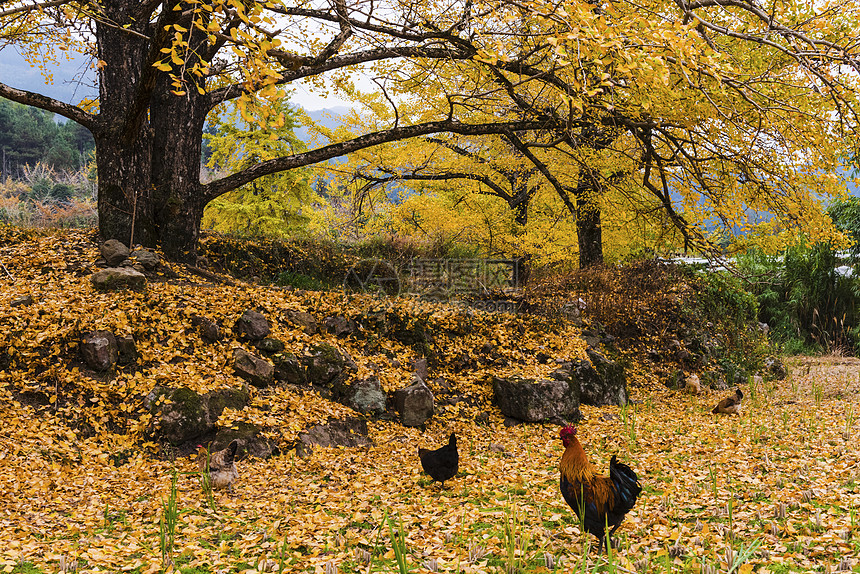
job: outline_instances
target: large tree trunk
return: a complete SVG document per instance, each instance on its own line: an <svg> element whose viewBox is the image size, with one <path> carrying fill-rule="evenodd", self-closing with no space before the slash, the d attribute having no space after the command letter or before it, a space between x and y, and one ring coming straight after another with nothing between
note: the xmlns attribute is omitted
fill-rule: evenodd
<svg viewBox="0 0 860 574"><path fill-rule="evenodd" d="M208 101L195 89L198 79L185 77L184 95L176 95L169 75L153 73L151 63L154 58L163 57L144 36L139 38L115 26L100 25L97 31L101 58L107 64L100 69L101 110L102 130L96 135L99 187L100 236L104 239L114 238L128 244L137 243L152 247L160 246L168 258L175 261L194 263L203 207L200 200L200 163L203 127L209 107ZM190 36L190 49L185 58L189 69L197 62L198 51L204 49L205 35L195 29ZM128 10L133 7L127 0L112 0L106 8L115 21L122 22L130 18ZM178 17L170 10L153 26L156 48L163 39L158 36L169 19Z"/></svg>
<svg viewBox="0 0 860 574"><path fill-rule="evenodd" d="M171 94L169 86L165 80L160 82L151 106L151 121L154 133L152 166L154 182L154 217L159 233L159 241L166 256L171 260L189 263L196 263L196 251L204 205L201 199L200 178L202 135L208 107L205 100L192 85L183 96Z"/></svg>
<svg viewBox="0 0 860 574"><path fill-rule="evenodd" d="M579 250L579 267L584 268L603 264L601 217L599 202L600 193L599 180L600 175L594 169L581 168L578 183L576 190L577 207L576 220Z"/></svg>
<svg viewBox="0 0 860 574"><path fill-rule="evenodd" d="M127 244L138 243L154 247L159 236L152 217L152 201L151 156L152 132L143 113L132 119L129 111L139 107L139 89L141 77L141 62L145 61L149 48L148 42L112 25L99 24L96 31L99 49L99 59L104 63L99 69L100 104L98 129L93 131L96 147L99 186L98 191L99 231L102 239L117 239Z"/></svg>

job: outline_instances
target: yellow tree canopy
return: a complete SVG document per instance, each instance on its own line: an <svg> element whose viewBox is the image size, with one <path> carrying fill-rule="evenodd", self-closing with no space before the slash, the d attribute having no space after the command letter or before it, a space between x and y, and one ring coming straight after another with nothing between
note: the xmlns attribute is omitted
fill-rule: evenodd
<svg viewBox="0 0 860 574"><path fill-rule="evenodd" d="M530 162L576 219L599 229L600 218L589 218L608 185L602 177L622 174L657 201L688 242L705 243L701 227L715 216L727 224L744 224L748 209L769 211L774 229L789 230L800 225L813 234L828 235L819 204L826 197L846 190L837 169L857 131L858 4L853 0L830 1L780 0L765 5L741 0L490 1L450 0L440 2L348 0L291 3L284 0L119 0L92 2L14 0L0 4L0 42L11 43L42 63L56 50L72 46L93 56L101 93L97 106L68 105L0 83L0 95L65 115L94 130L99 156L102 234L108 236L129 225L129 214L140 211L140 228L161 238L179 236L206 203L257 178L403 139L444 133L477 138L492 135ZM358 97L350 82L359 71L373 82L372 103L378 116L366 132L339 135L319 148L269 159L202 185L191 174L205 114L233 99L246 120L277 124L282 119L273 104L298 80L329 81L344 95ZM137 174L126 185L102 184L106 173L113 182L133 177L123 165L143 165L150 154L160 172ZM174 250L184 249L193 238L194 226ZM270 113L247 113L251 105Z"/></svg>

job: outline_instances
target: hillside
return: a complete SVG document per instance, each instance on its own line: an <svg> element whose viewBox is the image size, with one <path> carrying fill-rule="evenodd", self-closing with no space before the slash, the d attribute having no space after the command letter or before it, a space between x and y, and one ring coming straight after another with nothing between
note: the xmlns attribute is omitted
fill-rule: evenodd
<svg viewBox="0 0 860 574"><path fill-rule="evenodd" d="M437 304L268 287L178 267L159 267L142 291L96 291L89 280L100 252L91 232L36 232L4 228L0 234L3 290L0 302L0 485L9 495L0 502L0 560L8 572L159 572L309 572L396 571L402 550L403 569L425 572L547 572L562 569L654 572L727 570L727 547L744 556L739 572L787 572L856 567L855 509L860 505L856 412L857 376L814 363L801 364L786 381L764 379L744 387L749 397L740 416L714 417L709 410L724 391L691 396L668 390L645 364L628 363L630 406L582 407L581 439L593 463L603 472L614 453L640 473L645 492L619 531L622 546L610 565L596 555L558 492L558 424L510 424L492 403L491 376L549 377L561 362L587 356L580 326L549 314L495 315ZM410 383L416 359L425 356L438 410L423 428L402 427L389 403L380 416L363 416L306 384L249 385L233 371L235 348L261 352L233 331L238 318L250 308L268 317L272 337L299 357L323 342L342 350L355 362L355 379L376 377L388 395ZM250 402L244 409L224 409L216 424L225 429L239 422L256 423L281 451L267 460L247 458L238 463L240 476L233 492L202 491L194 459L180 449L153 441L146 398L155 387L187 387L197 393L248 387ZM90 370L79 353L83 336L96 329L133 336L137 358L103 373ZM369 443L364 446L293 450L304 431L331 418L364 419ZM453 430L460 436L461 472L441 489L419 470L417 447L438 447ZM223 340L206 342L195 316L221 324ZM321 328L313 334L296 322L297 312L310 313ZM349 333L325 318L340 318L358 325ZM387 329L372 326L378 317L386 317Z"/></svg>

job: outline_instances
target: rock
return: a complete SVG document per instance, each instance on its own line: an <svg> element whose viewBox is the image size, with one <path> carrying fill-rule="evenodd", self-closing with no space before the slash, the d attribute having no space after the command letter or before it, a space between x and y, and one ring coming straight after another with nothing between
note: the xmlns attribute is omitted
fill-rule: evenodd
<svg viewBox="0 0 860 574"><path fill-rule="evenodd" d="M420 358L416 358L413 363L413 373L423 381L428 381L428 369L427 360L424 356Z"/></svg>
<svg viewBox="0 0 860 574"><path fill-rule="evenodd" d="M233 366L236 374L256 387L265 387L271 385L274 379L274 366L267 361L248 352L241 348L234 348L233 359L234 363Z"/></svg>
<svg viewBox="0 0 860 574"><path fill-rule="evenodd" d="M253 310L246 310L237 320L234 326L234 331L240 338L252 341L258 341L268 336L270 329L269 323L265 316L258 312Z"/></svg>
<svg viewBox="0 0 860 574"><path fill-rule="evenodd" d="M217 423L218 418L226 407L239 410L245 407L248 403L250 399L250 394L246 386L239 389L229 387L211 391L202 396L209 418L213 424Z"/></svg>
<svg viewBox="0 0 860 574"><path fill-rule="evenodd" d="M301 328L306 335L315 335L318 331L318 325L316 319L310 313L294 310L286 310L285 317L289 322Z"/></svg>
<svg viewBox="0 0 860 574"><path fill-rule="evenodd" d="M30 294L22 296L13 299L10 303L10 307L14 308L21 306L31 306L34 302L34 298Z"/></svg>
<svg viewBox="0 0 860 574"><path fill-rule="evenodd" d="M281 341L277 339L267 337L255 343L255 347L262 352L269 354L281 353L285 348L285 344Z"/></svg>
<svg viewBox="0 0 860 574"><path fill-rule="evenodd" d="M306 456L313 446L331 447L340 446L352 448L373 445L368 436L367 421L357 418L349 418L344 420L330 420L325 424L312 427L299 435L299 439L296 449L300 456Z"/></svg>
<svg viewBox="0 0 860 574"><path fill-rule="evenodd" d="M145 399L144 406L149 409L153 416L149 429L151 436L178 445L205 435L215 429L218 418L226 407L240 409L247 405L250 396L247 390L227 388L209 392L202 396L190 389L184 387L175 389L156 386Z"/></svg>
<svg viewBox="0 0 860 574"><path fill-rule="evenodd" d="M146 283L146 277L141 273L131 268L111 267L98 271L89 277L95 288L102 290L110 290L126 288L137 289L143 287Z"/></svg>
<svg viewBox="0 0 860 574"><path fill-rule="evenodd" d="M340 391L340 402L353 409L364 414L368 414L377 415L385 411L387 396L383 391L378 377L374 376L365 379L351 382L347 385L343 385Z"/></svg>
<svg viewBox="0 0 860 574"><path fill-rule="evenodd" d="M98 330L85 334L81 343L81 351L84 362L92 369L96 371L104 371L113 367L116 363L118 359L118 345L115 337L110 331Z"/></svg>
<svg viewBox="0 0 860 574"><path fill-rule="evenodd" d="M223 338L222 328L214 321L208 318L196 315L191 318L192 325L196 327L202 339L208 343L214 343L222 340Z"/></svg>
<svg viewBox="0 0 860 574"><path fill-rule="evenodd" d="M598 352L592 349L587 349L588 360L575 361L571 366L571 378L578 382L580 391L579 399L581 403L596 406L602 406L613 405L622 406L627 404L628 398L625 375L623 366L616 362L608 359Z"/></svg>
<svg viewBox="0 0 860 574"><path fill-rule="evenodd" d="M165 440L173 444L177 445L202 435L214 428L214 424L209 420L207 409L200 395L188 388L170 389L156 387L147 398L146 404L150 405L153 412L153 418L150 424L150 432L157 439ZM162 396L163 400L159 401Z"/></svg>
<svg viewBox="0 0 860 574"><path fill-rule="evenodd" d="M160 257L155 251L143 248L139 248L130 253L130 257L134 259L146 271L154 271L158 266L160 262Z"/></svg>
<svg viewBox="0 0 860 574"><path fill-rule="evenodd" d="M349 355L335 346L322 342L310 347L302 359L302 363L305 368L306 377L309 384L325 387L336 390L338 386L346 380L349 374L358 370L357 366Z"/></svg>
<svg viewBox="0 0 860 574"><path fill-rule="evenodd" d="M351 335L355 333L357 329L355 321L342 316L331 316L325 318L323 322L327 331L328 332L337 336L338 337L343 337Z"/></svg>
<svg viewBox="0 0 860 574"><path fill-rule="evenodd" d="M226 448L235 439L238 444L236 460L241 460L247 456L263 459L267 459L274 455L280 454L280 450L276 443L263 435L259 426L238 420L228 428L222 428L218 430L209 448L213 452Z"/></svg>
<svg viewBox="0 0 860 574"><path fill-rule="evenodd" d="M701 393L702 389L701 383L699 377L695 374L690 374L686 379L685 384L685 388L686 392L693 395L697 395Z"/></svg>
<svg viewBox="0 0 860 574"><path fill-rule="evenodd" d="M400 415L401 423L405 426L415 427L422 425L435 414L435 403L433 393L425 383L418 377L413 375L411 382L407 387L395 391L395 408Z"/></svg>
<svg viewBox="0 0 860 574"><path fill-rule="evenodd" d="M492 381L495 401L504 415L521 421L534 422L548 421L557 418L580 419L578 393L574 383L564 380L541 380L527 379L520 376L513 376L506 378L494 377Z"/></svg>
<svg viewBox="0 0 860 574"><path fill-rule="evenodd" d="M100 253L102 257L111 268L119 265L129 257L129 248L124 244L118 240L114 239L109 239L100 246Z"/></svg>
<svg viewBox="0 0 860 574"><path fill-rule="evenodd" d="M686 376L683 370L679 369L669 374L664 383L667 387L673 390L679 390L685 388L686 384Z"/></svg>
<svg viewBox="0 0 860 574"><path fill-rule="evenodd" d="M116 341L118 354L118 364L127 365L132 363L137 360L138 355L134 338L130 335L122 335L116 337Z"/></svg>
<svg viewBox="0 0 860 574"><path fill-rule="evenodd" d="M779 380L785 379L787 375L787 370L783 363L778 358L770 357L765 360L765 368L770 375Z"/></svg>
<svg viewBox="0 0 860 574"><path fill-rule="evenodd" d="M304 368L295 354L287 352L282 352L274 355L272 358L275 368L275 372L274 376L276 380L292 384L299 385L307 383L307 377Z"/></svg>

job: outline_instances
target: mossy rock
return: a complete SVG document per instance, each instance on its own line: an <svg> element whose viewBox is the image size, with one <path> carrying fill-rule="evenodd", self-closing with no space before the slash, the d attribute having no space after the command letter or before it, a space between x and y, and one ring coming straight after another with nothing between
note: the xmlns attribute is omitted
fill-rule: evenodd
<svg viewBox="0 0 860 574"><path fill-rule="evenodd" d="M154 416L150 427L150 433L156 438L177 445L202 435L212 429L208 417L208 412L203 397L189 388L183 387L178 389L156 388L147 399Z"/></svg>
<svg viewBox="0 0 860 574"><path fill-rule="evenodd" d="M345 381L349 373L357 371L357 366L349 355L333 345L324 342L313 345L302 359L307 381L312 384L335 390Z"/></svg>
<svg viewBox="0 0 860 574"><path fill-rule="evenodd" d="M225 408L240 410L247 405L250 398L248 389L220 389L201 395L186 387L174 389L157 386L147 397L145 404L154 415L148 433L157 440L169 442L174 445L179 445L206 435L215 429L218 418Z"/></svg>
<svg viewBox="0 0 860 574"><path fill-rule="evenodd" d="M294 353L286 352L280 352L271 357L275 367L275 372L274 376L276 380L290 384L301 385L307 383L307 377L305 369L299 359Z"/></svg>
<svg viewBox="0 0 860 574"><path fill-rule="evenodd" d="M242 421L237 421L228 428L219 429L209 448L212 452L225 448L234 440L238 442L237 460L241 460L247 456L263 459L269 458L280 453L278 445L270 439L262 435L262 429L254 424Z"/></svg>

